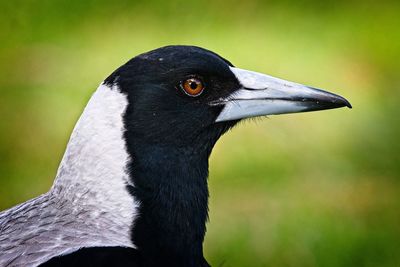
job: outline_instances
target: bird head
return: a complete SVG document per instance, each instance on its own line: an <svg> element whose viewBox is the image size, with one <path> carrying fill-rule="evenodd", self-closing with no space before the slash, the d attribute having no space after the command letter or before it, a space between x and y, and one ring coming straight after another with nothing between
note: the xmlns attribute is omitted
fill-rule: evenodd
<svg viewBox="0 0 400 267"><path fill-rule="evenodd" d="M322 90L283 80L259 73L236 68L230 62L218 55L202 48L191 46L166 46L135 57L118 69L106 79L105 83L111 85L117 84L121 91L128 96L129 105L126 112L125 121L127 129L135 134L138 140L160 145L189 146L196 145L197 149L204 147L210 149L217 139L228 129L243 119L260 116L320 110L347 106L351 108L350 103L342 97Z"/></svg>

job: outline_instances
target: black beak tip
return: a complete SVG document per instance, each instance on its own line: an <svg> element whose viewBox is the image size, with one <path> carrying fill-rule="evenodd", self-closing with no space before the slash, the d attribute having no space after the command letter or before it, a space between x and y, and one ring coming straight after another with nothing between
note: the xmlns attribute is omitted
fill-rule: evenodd
<svg viewBox="0 0 400 267"><path fill-rule="evenodd" d="M338 108L347 107L351 109L352 109L352 106L349 101L342 97L337 95L335 95L335 96L326 102L325 103L327 109L334 108Z"/></svg>
<svg viewBox="0 0 400 267"><path fill-rule="evenodd" d="M340 99L339 103L343 105L344 106L348 107L348 108L352 109L352 106L349 101L342 97L340 97Z"/></svg>
<svg viewBox="0 0 400 267"><path fill-rule="evenodd" d="M345 106L351 109L352 109L352 106L348 100L341 96L333 93L327 92L323 90L316 88L308 86L307 87L313 90L323 94L323 96L321 96L317 97L319 101L324 102L330 108L336 108L345 107Z"/></svg>
<svg viewBox="0 0 400 267"><path fill-rule="evenodd" d="M331 93L327 93L329 94L326 99L327 102L330 102L330 106L331 104L333 108L347 107L351 109L352 109L352 106L348 100L341 96L336 94Z"/></svg>
<svg viewBox="0 0 400 267"><path fill-rule="evenodd" d="M317 102L317 107L316 105L317 110L322 109L333 109L345 107L352 109L352 106L348 100L338 95L329 93L329 94L327 97L323 98L319 98Z"/></svg>

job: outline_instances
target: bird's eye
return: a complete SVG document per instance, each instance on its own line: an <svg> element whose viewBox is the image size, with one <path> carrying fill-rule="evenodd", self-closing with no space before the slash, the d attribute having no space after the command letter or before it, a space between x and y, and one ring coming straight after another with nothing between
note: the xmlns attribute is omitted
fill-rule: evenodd
<svg viewBox="0 0 400 267"><path fill-rule="evenodd" d="M199 96L203 91L205 87L204 84L201 79L193 77L192 77L185 80L181 83L181 86L184 92L188 95L194 97Z"/></svg>

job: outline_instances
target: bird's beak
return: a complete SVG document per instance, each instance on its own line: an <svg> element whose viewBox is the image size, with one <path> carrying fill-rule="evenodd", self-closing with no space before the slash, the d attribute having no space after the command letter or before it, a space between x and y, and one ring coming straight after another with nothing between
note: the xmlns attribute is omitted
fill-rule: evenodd
<svg viewBox="0 0 400 267"><path fill-rule="evenodd" d="M344 98L338 95L314 88L259 73L231 67L231 70L235 75L242 87L224 99L219 99L215 104L225 106L217 118L216 122L226 121L259 116L292 113L329 109L338 108L346 106L352 108L351 104Z"/></svg>

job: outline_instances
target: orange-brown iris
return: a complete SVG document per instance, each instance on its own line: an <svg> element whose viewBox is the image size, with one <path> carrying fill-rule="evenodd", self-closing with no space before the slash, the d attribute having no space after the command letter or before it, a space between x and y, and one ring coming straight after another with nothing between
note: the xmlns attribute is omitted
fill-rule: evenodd
<svg viewBox="0 0 400 267"><path fill-rule="evenodd" d="M197 96L201 94L204 89L204 85L202 81L200 79L196 78L192 77L194 78L189 78L182 83L182 87L186 94L190 95L191 96Z"/></svg>

